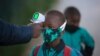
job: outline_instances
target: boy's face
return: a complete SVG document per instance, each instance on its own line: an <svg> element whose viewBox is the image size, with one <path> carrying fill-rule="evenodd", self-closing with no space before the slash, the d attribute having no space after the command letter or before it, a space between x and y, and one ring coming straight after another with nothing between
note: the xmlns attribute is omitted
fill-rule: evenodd
<svg viewBox="0 0 100 56"><path fill-rule="evenodd" d="M56 29L61 25L59 19L59 17L57 16L52 15L48 15L46 16L45 27L49 27L55 29Z"/></svg>
<svg viewBox="0 0 100 56"><path fill-rule="evenodd" d="M80 21L80 17L77 15L66 15L67 17L68 24L74 25L75 26L79 26Z"/></svg>
<svg viewBox="0 0 100 56"><path fill-rule="evenodd" d="M51 43L52 42L59 37L60 37L61 31L58 29L61 25L61 21L60 21L58 16L54 15L46 15L45 26L43 27L47 29L44 30L44 41L47 40L47 42ZM48 34L48 32L49 32L49 33Z"/></svg>

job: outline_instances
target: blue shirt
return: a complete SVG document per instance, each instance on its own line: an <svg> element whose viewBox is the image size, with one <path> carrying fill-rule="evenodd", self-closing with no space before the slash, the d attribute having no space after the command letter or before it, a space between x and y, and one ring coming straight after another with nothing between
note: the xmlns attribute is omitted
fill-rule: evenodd
<svg viewBox="0 0 100 56"><path fill-rule="evenodd" d="M38 51L37 56L46 56L44 55L49 56L56 56L54 55L60 56L64 56L64 52L65 44L61 43L55 48L57 49L53 48L48 49L42 45L40 47ZM83 56L79 53L81 52L76 51L78 50L72 49L70 47L70 56ZM34 51L36 47L33 47L32 52L31 50L30 56L33 56ZM57 54L58 53L56 52L59 48L60 52ZM45 52L44 54L43 48L47 50ZM61 47L63 49L60 50Z"/></svg>
<svg viewBox="0 0 100 56"><path fill-rule="evenodd" d="M90 47L94 48L94 41L92 37L85 29L81 28L79 28L76 32L72 33L70 33L66 31L64 32L66 33L64 33L62 38L66 45L71 46L69 47L74 48L80 51L81 51L82 43L85 44L86 44Z"/></svg>
<svg viewBox="0 0 100 56"><path fill-rule="evenodd" d="M71 51L70 56L82 56L78 53L77 52L75 49L71 49ZM53 56L55 52L55 50L53 49L49 49L51 50L46 52L47 56ZM37 56L45 56L43 54L42 47L40 47L39 51ZM56 56L64 56L64 50L63 50Z"/></svg>

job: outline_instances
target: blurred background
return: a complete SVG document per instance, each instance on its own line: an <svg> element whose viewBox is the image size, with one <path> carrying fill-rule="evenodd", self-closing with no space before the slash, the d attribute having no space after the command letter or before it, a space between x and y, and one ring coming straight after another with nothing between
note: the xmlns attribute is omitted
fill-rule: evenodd
<svg viewBox="0 0 100 56"><path fill-rule="evenodd" d="M89 33L93 36L96 44L95 43L95 48L93 56L99 56L100 48L99 49L100 43L100 23L99 25L100 18L99 20L100 16L100 0L0 0L0 18L10 23L20 25L24 25L30 23L30 19L32 18L32 14L37 11L44 13L46 13L48 10L55 9L60 11L63 12L65 8L69 6L73 6L77 7L80 11L82 16L81 18L81 22L80 26L87 29ZM42 43L42 39L40 38L36 39L32 39L29 43L20 45L8 46L0 46L0 56L28 56L29 52L31 49L33 45L38 45Z"/></svg>

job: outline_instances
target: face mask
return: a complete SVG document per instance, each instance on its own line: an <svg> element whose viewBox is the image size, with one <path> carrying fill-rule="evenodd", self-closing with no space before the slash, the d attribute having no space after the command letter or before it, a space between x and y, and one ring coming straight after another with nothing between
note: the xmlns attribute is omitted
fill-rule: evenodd
<svg viewBox="0 0 100 56"><path fill-rule="evenodd" d="M61 35L61 30L59 29L45 28L44 27L43 32L44 41L48 43L52 42L56 39Z"/></svg>
<svg viewBox="0 0 100 56"><path fill-rule="evenodd" d="M66 23L66 21L61 27L56 29L48 28L44 28L43 31L43 35L44 39L43 37L44 41L44 42L49 43L53 42L55 40L59 37L61 36L61 32L64 30Z"/></svg>

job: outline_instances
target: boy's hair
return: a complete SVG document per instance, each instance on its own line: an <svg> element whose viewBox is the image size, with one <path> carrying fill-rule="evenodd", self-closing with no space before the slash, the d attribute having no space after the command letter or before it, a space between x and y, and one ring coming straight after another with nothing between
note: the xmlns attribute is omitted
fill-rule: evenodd
<svg viewBox="0 0 100 56"><path fill-rule="evenodd" d="M53 15L58 16L60 21L65 22L65 16L63 15L64 14L59 11L55 10L50 10L52 11L48 11L46 15Z"/></svg>
<svg viewBox="0 0 100 56"><path fill-rule="evenodd" d="M68 15L71 15L71 17L74 16L78 16L77 20L76 18L70 18L75 21L80 20L81 15L78 9L72 6L71 6L67 8L66 8L64 12L64 14L67 20L68 18L69 20Z"/></svg>

